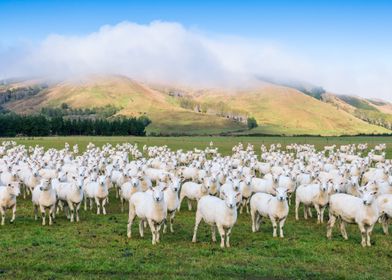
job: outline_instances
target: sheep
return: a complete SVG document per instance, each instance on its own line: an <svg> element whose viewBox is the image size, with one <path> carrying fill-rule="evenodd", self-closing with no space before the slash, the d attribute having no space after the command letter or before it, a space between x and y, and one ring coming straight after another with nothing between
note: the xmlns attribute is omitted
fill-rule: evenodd
<svg viewBox="0 0 392 280"><path fill-rule="evenodd" d="M284 238L284 234L283 229L289 210L287 192L288 194L288 189L280 187L275 188L276 196L264 193L257 193L252 196L250 200L251 215L252 225L252 231L254 232L258 231L263 217L270 219L273 226L273 237L277 237L277 227L279 223L280 238Z"/></svg>
<svg viewBox="0 0 392 280"><path fill-rule="evenodd" d="M249 204L252 193L251 183L252 181L252 177L250 176L246 176L245 179L240 182L240 184L239 188L241 193L242 199L242 201L240 209L240 214L242 214L244 206L246 209L246 213L249 213Z"/></svg>
<svg viewBox="0 0 392 280"><path fill-rule="evenodd" d="M211 226L212 232L212 241L216 243L216 237L215 233L217 228L221 238L221 242L220 247L224 248L226 243L226 247L230 247L230 237L232 229L237 220L237 210L236 205L237 197L240 196L240 193L232 192L227 193L223 193L224 197L224 200L214 196L208 195L201 198L198 202L197 210L196 214L194 232L192 240L194 244L197 240L197 231L199 225L202 219Z"/></svg>
<svg viewBox="0 0 392 280"><path fill-rule="evenodd" d="M84 182L84 177L75 178L74 176L72 181L59 184L56 189L57 198L59 203L61 202L67 203L69 213L71 214L66 217L70 219L70 222L74 222L75 212L76 214L76 222L80 222L79 215L79 211L81 203L83 200L84 192L83 188Z"/></svg>
<svg viewBox="0 0 392 280"><path fill-rule="evenodd" d="M10 221L11 224L15 221L16 213L16 198L20 193L19 183L15 182L10 182L12 183L9 183L5 186L0 186L0 211L2 216L1 223L2 227L5 223L5 214L7 209L11 209L12 207L12 217Z"/></svg>
<svg viewBox="0 0 392 280"><path fill-rule="evenodd" d="M42 179L39 185L33 190L32 195L32 200L34 207L34 212L35 220L37 220L38 207L40 209L42 216L42 225L45 226L46 224L46 209L49 209L49 225L52 225L53 221L51 220L55 218L55 210L57 201L56 192L52 187L48 179Z"/></svg>
<svg viewBox="0 0 392 280"><path fill-rule="evenodd" d="M384 195L380 195L377 197L377 201L379 208L379 210L381 215L379 221L381 222L383 229L384 234L387 235L389 234L388 231L389 224L392 217L392 194L382 194Z"/></svg>
<svg viewBox="0 0 392 280"><path fill-rule="evenodd" d="M102 211L103 215L106 215L106 210L105 205L107 202L108 194L108 188L106 182L106 181L108 177L104 175L99 176L99 177L97 182L88 182L85 186L85 211L87 207L86 202L87 198L90 199L90 210L92 207L92 203L93 199L95 200L97 208L97 215L100 215L100 209L102 206Z"/></svg>
<svg viewBox="0 0 392 280"><path fill-rule="evenodd" d="M176 210L178 209L180 202L178 194L180 187L180 181L177 177L171 176L171 180L168 187L164 192L164 198L167 205L167 211L169 216L170 228L170 232L174 232L173 226ZM167 223L167 221L165 221L163 231L163 233L166 233Z"/></svg>
<svg viewBox="0 0 392 280"><path fill-rule="evenodd" d="M323 223L324 210L328 204L329 198L329 194L328 192L329 188L332 184L332 180L328 180L327 182L320 182L320 180L317 180L316 183L308 185L302 185L297 188L296 193L295 216L296 220L299 220L298 214L299 206L302 202L304 205L304 218L307 219L308 213L312 218L311 211L309 206L314 206L317 212L318 220L317 218L317 223Z"/></svg>
<svg viewBox="0 0 392 280"><path fill-rule="evenodd" d="M152 235L152 246L160 242L160 236L159 232L162 224L166 220L167 214L167 207L166 202L164 198L164 192L167 187L160 185L150 189L152 191L142 192L138 192L133 195L129 201L129 215L127 229L127 237L131 238L131 233L132 224L136 216L140 219L139 228L140 237L144 237L144 222L147 221L149 225Z"/></svg>
<svg viewBox="0 0 392 280"><path fill-rule="evenodd" d="M190 212L192 208L191 200L194 200L199 201L202 196L208 195L209 191L208 185L202 184L196 184L198 183L188 181L183 184L181 188L180 195L180 199L178 209L179 213L180 211L181 204L184 198L187 198L188 202L188 208Z"/></svg>
<svg viewBox="0 0 392 280"><path fill-rule="evenodd" d="M121 185L120 192L121 212L125 211L124 210L124 200L129 201L129 200L133 194L142 190L140 179L142 178L138 177L131 177L130 181L128 181Z"/></svg>
<svg viewBox="0 0 392 280"><path fill-rule="evenodd" d="M338 218L340 221L340 227L342 236L346 241L348 238L345 227L347 223L357 223L362 236L361 245L364 247L371 246L370 237L372 230L380 215L378 204L375 198L378 192L372 191L364 190L361 198L356 197L346 194L332 194L329 201L329 210L330 216L327 228L327 238L331 240L332 234L332 230Z"/></svg>
<svg viewBox="0 0 392 280"><path fill-rule="evenodd" d="M274 194L274 188L277 182L277 179L271 174L266 174L263 179L259 178L252 178L252 192L257 193L257 192L261 192L265 193Z"/></svg>

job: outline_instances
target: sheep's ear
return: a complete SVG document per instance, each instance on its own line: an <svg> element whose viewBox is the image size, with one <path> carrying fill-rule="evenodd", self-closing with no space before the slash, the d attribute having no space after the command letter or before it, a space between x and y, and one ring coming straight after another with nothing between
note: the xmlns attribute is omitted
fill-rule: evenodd
<svg viewBox="0 0 392 280"><path fill-rule="evenodd" d="M162 192L165 192L163 191L167 190L168 186L167 188L167 184L166 186L162 188Z"/></svg>
<svg viewBox="0 0 392 280"><path fill-rule="evenodd" d="M376 191L371 194L375 196L376 194L377 196L378 191Z"/></svg>
<svg viewBox="0 0 392 280"><path fill-rule="evenodd" d="M237 192L236 197L238 197L242 194L240 192Z"/></svg>
<svg viewBox="0 0 392 280"><path fill-rule="evenodd" d="M224 196L226 196L225 192L222 191L221 194Z"/></svg>

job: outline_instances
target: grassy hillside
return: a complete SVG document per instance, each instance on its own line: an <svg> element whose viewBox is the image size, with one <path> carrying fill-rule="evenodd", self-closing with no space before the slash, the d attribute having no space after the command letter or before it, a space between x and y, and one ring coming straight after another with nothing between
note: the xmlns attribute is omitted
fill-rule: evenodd
<svg viewBox="0 0 392 280"><path fill-rule="evenodd" d="M138 82L122 76L96 76L78 80L66 81L52 85L47 89L36 95L4 104L7 109L21 113L37 112L43 107L58 107L64 102L75 108L84 108L101 107L109 104L119 108L118 114L132 116L146 115L153 121L146 132L152 135L173 135L184 134L191 135L232 133L253 134L280 134L295 135L302 134L325 135L336 135L366 133L386 133L391 132L384 128L370 124L353 116L351 111L320 101L292 88L264 83L257 87L249 89L194 89L187 87L153 86ZM251 116L257 120L259 127L249 131L246 125L246 118ZM345 104L354 111L359 109L340 99L341 104Z"/></svg>

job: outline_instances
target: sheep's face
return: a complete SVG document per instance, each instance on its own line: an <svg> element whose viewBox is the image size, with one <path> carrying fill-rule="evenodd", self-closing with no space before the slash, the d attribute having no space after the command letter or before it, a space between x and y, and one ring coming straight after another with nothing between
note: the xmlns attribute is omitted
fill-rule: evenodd
<svg viewBox="0 0 392 280"><path fill-rule="evenodd" d="M240 193L232 192L228 193L223 193L224 198L226 206L231 209L235 208L236 206L237 201L237 197L240 196Z"/></svg>
<svg viewBox="0 0 392 280"><path fill-rule="evenodd" d="M180 180L177 178L172 178L171 181L172 181L170 185L171 188L173 192L178 192L180 188Z"/></svg>
<svg viewBox="0 0 392 280"><path fill-rule="evenodd" d="M234 179L233 182L233 190L237 192L239 191L240 185L240 180L238 179Z"/></svg>
<svg viewBox="0 0 392 280"><path fill-rule="evenodd" d="M13 182L7 185L8 192L12 195L17 196L21 193L20 192L19 183L15 182Z"/></svg>
<svg viewBox="0 0 392 280"><path fill-rule="evenodd" d="M288 190L286 188L282 188L280 187L276 189L275 188L276 194L276 198L280 201L282 202L287 200L287 194Z"/></svg>
<svg viewBox="0 0 392 280"><path fill-rule="evenodd" d="M43 179L40 184L40 190L42 191L46 191L51 189L51 186L48 179Z"/></svg>
<svg viewBox="0 0 392 280"><path fill-rule="evenodd" d="M58 174L58 180L61 182L65 182L67 179L67 173L63 173L65 172Z"/></svg>
<svg viewBox="0 0 392 280"><path fill-rule="evenodd" d="M76 186L80 189L78 190L82 190L84 183L84 177L78 177L76 181Z"/></svg>
<svg viewBox="0 0 392 280"><path fill-rule="evenodd" d="M252 177L251 176L247 176L244 180L245 184L249 186L250 186L252 181Z"/></svg>
<svg viewBox="0 0 392 280"><path fill-rule="evenodd" d="M101 175L100 177L99 175L98 182L100 186L104 186L106 182L106 176L105 175Z"/></svg>
<svg viewBox="0 0 392 280"><path fill-rule="evenodd" d="M377 193L377 191L366 191L362 193L362 200L364 205L371 205L375 200Z"/></svg>
<svg viewBox="0 0 392 280"><path fill-rule="evenodd" d="M163 200L164 199L164 195L163 191L164 191L168 188L165 186L160 185L154 188L152 188L152 195L155 202L159 202Z"/></svg>
<svg viewBox="0 0 392 280"><path fill-rule="evenodd" d="M132 177L130 181L131 182L131 186L134 188L137 188L139 186L140 182L139 178L135 177Z"/></svg>

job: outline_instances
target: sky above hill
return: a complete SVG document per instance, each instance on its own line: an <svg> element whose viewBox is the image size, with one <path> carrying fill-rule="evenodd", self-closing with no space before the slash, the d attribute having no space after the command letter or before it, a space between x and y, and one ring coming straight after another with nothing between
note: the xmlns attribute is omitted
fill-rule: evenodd
<svg viewBox="0 0 392 280"><path fill-rule="evenodd" d="M0 3L0 78L20 76L47 76L64 77L93 73L107 73L122 74L141 79L208 85L245 85L256 77L270 77L287 80L298 80L315 84L337 93L361 95L365 97L382 98L392 101L392 3L387 1L316 1L232 1L155 1L18 1L2 1Z"/></svg>

